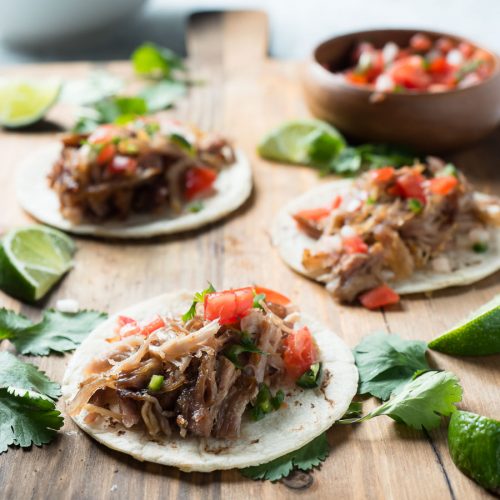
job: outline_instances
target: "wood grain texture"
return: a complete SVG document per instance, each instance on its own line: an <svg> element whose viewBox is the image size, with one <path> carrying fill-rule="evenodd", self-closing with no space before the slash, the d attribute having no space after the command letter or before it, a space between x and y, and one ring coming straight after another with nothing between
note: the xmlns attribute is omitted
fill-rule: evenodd
<svg viewBox="0 0 500 500"><path fill-rule="evenodd" d="M268 229L273 215L286 201L320 182L316 173L306 168L276 165L260 160L255 153L255 143L272 127L287 119L307 116L297 78L300 65L294 62L280 62L267 59L266 19L256 12L194 17L188 36L189 62L194 76L207 82L194 88L173 114L229 136L249 155L255 170L255 189L252 198L234 215L203 230L145 242L117 242L78 238L77 266L47 300L46 307L64 296L77 299L80 305L114 312L128 305L177 288L201 289L208 279L221 288L257 282L287 292L292 299L330 325L351 347L372 330L396 332L407 338L429 340L500 291L498 274L472 287L404 298L402 311L380 313L336 305L322 287L293 273L282 263L270 244ZM448 455L445 427L427 435L396 424L388 418L382 417L358 426L336 426L328 433L333 452L322 468L314 473L313 487L302 492L287 489L284 485L247 481L236 471L207 474L185 474L171 468L139 462L103 447L78 430L68 418L55 443L28 451L12 449L0 456L0 497L8 499L48 498L55 499L159 498L196 499L285 499L299 497L307 499L481 499L490 496L456 469ZM432 359L440 368L452 370L460 377L465 391L462 407L500 419L500 356L469 359L432 354ZM16 203L13 189L15 169L23 156L54 137L54 132L39 128L24 133L4 132L0 135L2 158L0 165L0 225L4 228L31 222ZM485 142L452 158L481 188L500 194L500 184L497 160L500 150L500 132ZM87 62L11 68L3 73L44 75L57 74L72 77L86 74L91 67ZM33 360L55 379L60 381L68 358L48 357ZM37 317L40 310L24 306L2 293L0 304ZM48 116L54 123L71 124L69 110L59 105ZM130 76L128 63L111 63L109 69Z"/></svg>

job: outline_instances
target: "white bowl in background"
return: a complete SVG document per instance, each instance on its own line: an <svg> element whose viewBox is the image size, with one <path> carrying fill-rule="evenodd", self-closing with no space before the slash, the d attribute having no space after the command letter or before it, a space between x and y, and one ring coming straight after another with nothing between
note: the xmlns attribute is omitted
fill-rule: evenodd
<svg viewBox="0 0 500 500"><path fill-rule="evenodd" d="M14 45L29 46L43 45L65 40L96 31L116 23L132 15L141 9L146 0L0 0L0 38L6 42Z"/></svg>

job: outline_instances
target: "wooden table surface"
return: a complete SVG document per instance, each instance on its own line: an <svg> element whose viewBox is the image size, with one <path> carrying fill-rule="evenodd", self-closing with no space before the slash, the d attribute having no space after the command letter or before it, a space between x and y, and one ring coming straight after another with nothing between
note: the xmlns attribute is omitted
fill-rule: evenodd
<svg viewBox="0 0 500 500"><path fill-rule="evenodd" d="M199 231L142 242L117 242L78 238L76 266L43 306L54 305L58 298L76 298L81 306L114 312L126 306L177 288L201 289L208 279L219 288L240 286L257 282L285 292L304 309L320 317L352 347L368 332L383 330L411 339L430 340L500 291L499 273L473 286L402 299L403 310L389 313L367 311L357 307L340 307L330 298L324 288L293 273L280 260L270 243L268 228L273 215L288 200L321 182L311 169L270 164L256 157L255 144L267 130L287 119L307 116L298 80L299 63L266 59L267 29L264 16L256 13L235 13L195 17L191 22L188 38L189 60L193 75L207 82L195 88L173 113L204 128L221 131L231 136L250 158L254 167L255 189L252 198L232 217ZM53 444L29 450L11 449L0 457L0 497L7 499L49 498L54 499L148 498L209 499L359 498L380 499L460 499L489 498L488 494L456 469L448 454L445 426L429 434L411 430L384 416L358 426L334 426L328 434L333 451L321 469L315 472L313 486L305 491L292 491L280 483L248 481L236 471L186 474L172 468L138 461L105 448L75 428L69 417ZM466 359L431 353L432 363L458 374L464 389L462 408L500 419L500 356ZM44 127L21 133L1 132L0 139L2 158L0 162L0 226L4 228L32 222L14 200L14 175L20 160L38 146L55 138ZM500 132L480 145L451 157L483 190L500 193L499 171L500 138ZM4 70L4 74L60 75L68 78L86 74L92 65L85 63L15 67ZM68 357L32 358L49 375L60 382ZM1 294L0 304L38 318L39 311ZM58 106L48 116L53 122L69 125L73 120L64 106ZM111 63L108 69L131 76L129 63Z"/></svg>

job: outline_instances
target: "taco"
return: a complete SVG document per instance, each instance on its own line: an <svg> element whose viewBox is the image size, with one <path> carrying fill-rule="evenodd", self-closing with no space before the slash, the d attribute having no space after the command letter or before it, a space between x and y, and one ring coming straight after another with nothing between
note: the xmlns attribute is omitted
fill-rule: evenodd
<svg viewBox="0 0 500 500"><path fill-rule="evenodd" d="M328 291L340 302L351 303L358 300L368 308L376 308L398 302L400 294L427 292L447 287L474 283L500 269L500 202L498 198L475 192L462 174L453 166L431 157L426 164L418 164L397 169L390 166L367 172L355 180L341 180L320 185L287 204L279 213L272 228L273 241L285 262L296 271L325 284Z"/></svg>
<svg viewBox="0 0 500 500"><path fill-rule="evenodd" d="M95 329L76 351L65 373L62 389L68 413L83 430L105 445L139 459L177 467L185 471L206 471L246 467L265 463L302 447L324 432L345 413L357 389L358 376L351 352L341 339L313 318L299 312L286 297L270 290L247 287L219 292L208 290L195 295L185 292L167 294L136 306L108 320Z"/></svg>
<svg viewBox="0 0 500 500"><path fill-rule="evenodd" d="M125 125L103 125L90 134L70 134L63 136L60 143L49 144L26 159L17 175L17 196L24 209L40 221L69 232L119 238L142 238L194 229L221 218L235 210L248 198L252 187L251 170L248 162L242 153L234 150L229 141L218 135L204 133L193 127L172 120L159 122L151 119L137 119Z"/></svg>

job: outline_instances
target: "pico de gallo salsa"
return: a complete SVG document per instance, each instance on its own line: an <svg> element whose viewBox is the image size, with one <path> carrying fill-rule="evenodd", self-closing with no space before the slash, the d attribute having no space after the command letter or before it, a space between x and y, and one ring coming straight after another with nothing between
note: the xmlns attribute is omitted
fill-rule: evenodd
<svg viewBox="0 0 500 500"><path fill-rule="evenodd" d="M351 55L352 66L342 72L346 81L353 85L366 87L375 91L387 93L408 92L429 92L434 93L469 87L478 84L490 76L494 67L494 60L492 54L465 41L455 41L446 37L434 39L424 33L416 33L409 41L408 46L402 47L391 41L379 48L368 42L359 43Z"/></svg>
<svg viewBox="0 0 500 500"><path fill-rule="evenodd" d="M214 134L207 134L194 127L172 120L159 121L140 118L124 125L108 124L100 126L90 134L71 133L62 137L63 148L48 177L50 186L58 194L62 216L78 224L84 219L103 221L115 218L124 219L135 213L150 213L169 208L178 214L213 194L215 182L220 172L235 161L234 149L226 139Z"/></svg>

